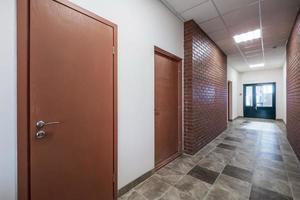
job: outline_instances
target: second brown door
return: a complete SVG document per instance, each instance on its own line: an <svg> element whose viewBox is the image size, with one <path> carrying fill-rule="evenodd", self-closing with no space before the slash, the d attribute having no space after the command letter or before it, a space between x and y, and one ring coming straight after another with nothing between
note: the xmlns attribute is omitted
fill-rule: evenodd
<svg viewBox="0 0 300 200"><path fill-rule="evenodd" d="M157 48L156 47L155 56L155 161L156 169L166 164L170 161L177 157L181 152L181 68L181 60L174 56Z"/></svg>

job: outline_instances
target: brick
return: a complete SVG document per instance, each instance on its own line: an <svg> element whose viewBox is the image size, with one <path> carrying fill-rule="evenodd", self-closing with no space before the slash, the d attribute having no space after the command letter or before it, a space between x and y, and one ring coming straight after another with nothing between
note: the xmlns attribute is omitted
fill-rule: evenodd
<svg viewBox="0 0 300 200"><path fill-rule="evenodd" d="M185 32L184 45L185 50L184 71L184 87L185 91L184 98L184 137L185 141L184 145L186 153L191 154L195 153L224 131L227 127L227 56L222 51L193 20L184 23Z"/></svg>
<svg viewBox="0 0 300 200"><path fill-rule="evenodd" d="M287 136L291 145L300 160L300 16L299 12L296 19L289 39L287 45Z"/></svg>

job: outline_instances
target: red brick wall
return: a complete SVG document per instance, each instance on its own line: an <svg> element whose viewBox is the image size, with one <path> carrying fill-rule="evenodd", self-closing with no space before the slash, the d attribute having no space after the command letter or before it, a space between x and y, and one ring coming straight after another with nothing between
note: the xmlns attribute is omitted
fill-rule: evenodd
<svg viewBox="0 0 300 200"><path fill-rule="evenodd" d="M287 132L288 138L294 150L300 159L300 15L298 14L297 18L289 39L287 46Z"/></svg>
<svg viewBox="0 0 300 200"><path fill-rule="evenodd" d="M186 153L190 154L194 154L226 129L227 125L227 57L220 49L201 29L194 21L187 21L184 26L184 33L185 37L184 42L185 53L184 70L184 148Z"/></svg>

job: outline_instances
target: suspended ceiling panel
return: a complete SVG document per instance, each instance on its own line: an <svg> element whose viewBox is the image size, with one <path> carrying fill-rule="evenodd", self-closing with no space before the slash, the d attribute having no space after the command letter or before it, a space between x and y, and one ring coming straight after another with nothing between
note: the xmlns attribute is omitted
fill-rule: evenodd
<svg viewBox="0 0 300 200"><path fill-rule="evenodd" d="M232 67L241 72L253 70L278 68L283 66L285 59L285 46L300 5L300 0L212 0L160 0L166 5L179 17L185 21L193 19L228 56L228 64ZM244 43L236 44L233 39L233 35L244 33L259 28L262 30L262 38ZM266 63L264 68L252 69L248 66L251 64L257 64L262 62Z"/></svg>

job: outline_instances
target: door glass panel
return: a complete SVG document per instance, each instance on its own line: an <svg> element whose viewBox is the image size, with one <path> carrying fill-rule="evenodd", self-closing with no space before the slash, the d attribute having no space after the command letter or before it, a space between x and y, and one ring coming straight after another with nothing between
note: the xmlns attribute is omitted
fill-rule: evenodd
<svg viewBox="0 0 300 200"><path fill-rule="evenodd" d="M256 106L259 107L272 107L273 105L273 91L274 93L273 85L269 84L264 85L256 86Z"/></svg>
<svg viewBox="0 0 300 200"><path fill-rule="evenodd" d="M249 107L253 106L253 86L246 86L246 106L250 106Z"/></svg>

